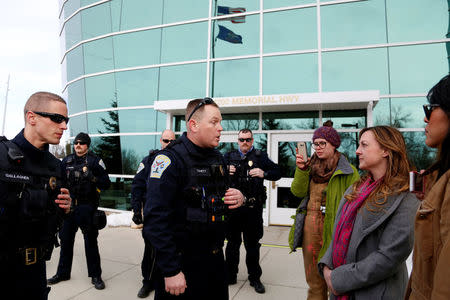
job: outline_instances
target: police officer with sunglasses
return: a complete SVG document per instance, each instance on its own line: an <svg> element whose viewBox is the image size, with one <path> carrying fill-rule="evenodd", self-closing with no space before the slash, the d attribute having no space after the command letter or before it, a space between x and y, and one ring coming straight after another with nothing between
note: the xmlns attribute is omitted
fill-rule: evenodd
<svg viewBox="0 0 450 300"><path fill-rule="evenodd" d="M60 140L68 122L66 102L59 96L48 92L37 92L30 97L26 103L24 109L25 128L10 141L4 137L0 137L0 289L2 298L9 294L11 299L48 299L49 288L46 281L46 265L45 261L50 259L54 246L58 245L56 235L70 208L71 200L68 190L61 187L65 185L62 180L61 162L48 151L50 144L59 144Z"/></svg>
<svg viewBox="0 0 450 300"><path fill-rule="evenodd" d="M240 130L238 134L238 143L239 149L226 153L224 157L227 163L231 177L232 186L242 191L247 199L246 205L231 212L227 226L226 264L228 271L228 284L232 285L237 282L237 277L242 236L246 250L246 261L250 285L254 288L257 293L265 293L265 288L260 279L262 272L259 262L260 254L260 245L259 241L263 236L263 206L267 198L264 184L264 179L274 181L281 179L280 167L268 157L267 153L253 147L254 140L252 131L247 128Z"/></svg>
<svg viewBox="0 0 450 300"><path fill-rule="evenodd" d="M88 134L81 132L74 138L74 147L75 153L67 156L62 160L63 175L68 184L69 189L73 199L72 205L73 211L71 215L65 220L62 228L59 234L61 241L61 248L59 262L56 274L47 281L49 285L56 284L62 281L69 280L71 274L73 255L73 248L76 233L80 227L84 239L88 272L88 276L92 278L91 283L98 289L104 289L105 285L101 277L102 273L97 239L98 235L98 229L95 225L94 219L94 215L99 205L100 194L100 190L106 190L111 184L105 165L101 159L89 151L91 140Z"/></svg>
<svg viewBox="0 0 450 300"><path fill-rule="evenodd" d="M144 158L139 165L138 169L132 183L131 192L131 203L133 211L133 222L137 225L143 226L142 208L146 201L147 181L150 171L151 164L159 150L150 150L149 155ZM156 274L154 249L148 241L144 239L145 246L143 258L141 264L141 270L143 278L142 282L143 284L137 295L140 298L146 298L155 287ZM162 132L160 139L161 149L163 149L168 146L171 142L175 141L175 134L171 129L167 129Z"/></svg>

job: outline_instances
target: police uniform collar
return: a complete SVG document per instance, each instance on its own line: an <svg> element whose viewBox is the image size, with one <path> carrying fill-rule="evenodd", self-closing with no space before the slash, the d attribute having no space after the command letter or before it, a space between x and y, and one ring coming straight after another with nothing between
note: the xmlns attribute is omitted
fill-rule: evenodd
<svg viewBox="0 0 450 300"><path fill-rule="evenodd" d="M254 146L252 146L249 150L249 151L244 154L240 149L240 147L238 150L242 158L249 155L254 149Z"/></svg>
<svg viewBox="0 0 450 300"><path fill-rule="evenodd" d="M23 151L28 155L32 157L39 158L41 158L49 153L48 148L49 150L49 145L47 144L44 145L44 150L41 150L32 145L25 137L24 134L24 129L22 129L11 141L20 147L22 151Z"/></svg>
<svg viewBox="0 0 450 300"><path fill-rule="evenodd" d="M192 154L201 156L203 155L207 155L211 153L216 151L215 148L203 148L196 145L187 137L187 133L185 131L180 138L180 139L186 147L188 151Z"/></svg>

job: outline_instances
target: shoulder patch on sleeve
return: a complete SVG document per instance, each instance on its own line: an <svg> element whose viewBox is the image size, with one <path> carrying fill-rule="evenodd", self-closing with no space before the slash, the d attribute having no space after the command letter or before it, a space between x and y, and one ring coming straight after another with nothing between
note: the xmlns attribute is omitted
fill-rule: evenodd
<svg viewBox="0 0 450 300"><path fill-rule="evenodd" d="M156 156L151 167L150 179L151 178L160 178L165 170L171 163L171 162L170 158L163 154L161 154Z"/></svg>
<svg viewBox="0 0 450 300"><path fill-rule="evenodd" d="M143 170L145 167L145 165L141 162L138 167L137 172L136 170L136 174Z"/></svg>
<svg viewBox="0 0 450 300"><path fill-rule="evenodd" d="M99 160L99 165L104 169L106 170L106 167L102 159Z"/></svg>

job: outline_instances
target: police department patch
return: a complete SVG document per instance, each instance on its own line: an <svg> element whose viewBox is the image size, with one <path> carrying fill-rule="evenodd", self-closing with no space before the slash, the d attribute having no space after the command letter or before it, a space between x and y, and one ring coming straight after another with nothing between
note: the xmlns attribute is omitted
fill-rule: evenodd
<svg viewBox="0 0 450 300"><path fill-rule="evenodd" d="M156 157L152 165L151 170L150 178L161 178L162 175L164 171L171 163L171 162L170 158L165 155L161 154L157 156Z"/></svg>
<svg viewBox="0 0 450 300"><path fill-rule="evenodd" d="M137 168L136 174L143 170L145 167L145 165L141 162L139 165L138 170Z"/></svg>

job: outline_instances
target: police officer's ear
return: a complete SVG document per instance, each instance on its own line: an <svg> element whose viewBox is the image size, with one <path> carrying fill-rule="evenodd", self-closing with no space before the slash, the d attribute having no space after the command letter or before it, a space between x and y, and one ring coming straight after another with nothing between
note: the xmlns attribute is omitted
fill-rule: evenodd
<svg viewBox="0 0 450 300"><path fill-rule="evenodd" d="M190 131L195 132L199 131L198 130L198 126L199 126L197 121L193 119L192 119L190 120L189 120L188 124Z"/></svg>
<svg viewBox="0 0 450 300"><path fill-rule="evenodd" d="M35 115L32 111L27 111L26 115L25 116L25 124L26 122L25 126L28 123L33 126L35 125L37 121L36 117L36 113Z"/></svg>

